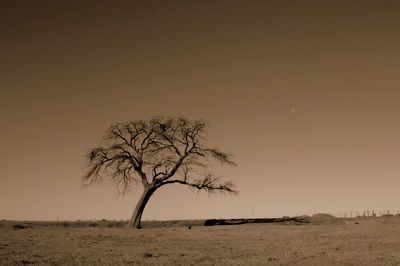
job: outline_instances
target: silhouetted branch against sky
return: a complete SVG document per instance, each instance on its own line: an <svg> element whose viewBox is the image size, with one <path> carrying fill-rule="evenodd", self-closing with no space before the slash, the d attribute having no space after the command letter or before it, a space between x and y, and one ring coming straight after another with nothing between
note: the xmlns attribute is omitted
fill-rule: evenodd
<svg viewBox="0 0 400 266"><path fill-rule="evenodd" d="M192 188L209 192L226 192L235 194L234 183L230 181L223 181L218 177L206 172L209 161L216 161L224 165L236 166L231 154L224 152L216 147L207 147L207 132L206 123L201 120L191 120L182 117L178 118L163 117L159 116L146 121L142 120L124 122L112 125L105 133L102 141L104 145L90 149L87 155L87 171L83 179L84 184L89 184L100 181L104 178L112 180L123 194L128 191L135 182L142 182L144 186L151 184L157 188L169 184L182 184Z"/></svg>

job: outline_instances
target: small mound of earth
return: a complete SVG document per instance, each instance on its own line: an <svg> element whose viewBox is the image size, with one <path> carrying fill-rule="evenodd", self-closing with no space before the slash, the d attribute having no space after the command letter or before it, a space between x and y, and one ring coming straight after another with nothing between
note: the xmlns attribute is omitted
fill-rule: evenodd
<svg viewBox="0 0 400 266"><path fill-rule="evenodd" d="M311 223L314 224L340 224L344 222L340 219L334 216L329 214L319 213L320 214L315 214L313 215L309 218Z"/></svg>

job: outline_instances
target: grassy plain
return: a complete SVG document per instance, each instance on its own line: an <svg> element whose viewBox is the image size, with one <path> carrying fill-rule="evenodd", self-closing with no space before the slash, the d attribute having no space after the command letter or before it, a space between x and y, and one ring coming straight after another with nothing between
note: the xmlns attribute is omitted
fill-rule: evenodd
<svg viewBox="0 0 400 266"><path fill-rule="evenodd" d="M27 264L50 265L193 265L400 265L400 218L376 218L374 219L355 219L297 225L291 224L252 224L203 227L199 221L193 221L191 230L186 226L177 226L159 227L149 224L147 229L133 230L121 227L109 227L105 226L87 227L83 225L79 227L40 223L34 223L32 228L14 229L11 222L4 221L0 222L0 265L23 265ZM185 225L190 222L178 224Z"/></svg>

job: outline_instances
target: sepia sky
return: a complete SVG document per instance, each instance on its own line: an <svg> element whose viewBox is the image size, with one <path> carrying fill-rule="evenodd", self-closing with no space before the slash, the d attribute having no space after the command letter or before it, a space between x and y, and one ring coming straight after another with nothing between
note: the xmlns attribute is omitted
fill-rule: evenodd
<svg viewBox="0 0 400 266"><path fill-rule="evenodd" d="M397 212L400 208L400 45L400 3L395 1L47 1L1 0L0 8L0 219L56 220L95 219L129 219L141 189L120 197L110 182L83 188L80 182L85 169L85 154L89 148L100 144L102 134L110 124L121 121L150 118L155 115L184 116L195 119L202 118L209 122L209 142L234 154L238 168L214 168L214 172L220 173L236 182L240 196L198 194L179 186L162 187L153 197L144 212L144 219L174 219L290 216L323 212L339 214L368 210Z"/></svg>

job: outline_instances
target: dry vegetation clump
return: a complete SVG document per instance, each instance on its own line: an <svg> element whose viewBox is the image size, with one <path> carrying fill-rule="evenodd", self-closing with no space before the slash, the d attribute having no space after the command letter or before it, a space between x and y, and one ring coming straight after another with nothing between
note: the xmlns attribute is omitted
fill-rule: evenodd
<svg viewBox="0 0 400 266"><path fill-rule="evenodd" d="M29 223L17 223L19 224L14 224L13 227L15 229L23 229L32 228L34 227L33 224Z"/></svg>
<svg viewBox="0 0 400 266"><path fill-rule="evenodd" d="M285 216L281 218L261 218L239 219L211 219L205 220L204 225L205 226L227 225L252 224L253 223L270 223L291 224L305 224L310 223L310 221L308 217L304 216L300 216L292 217Z"/></svg>

